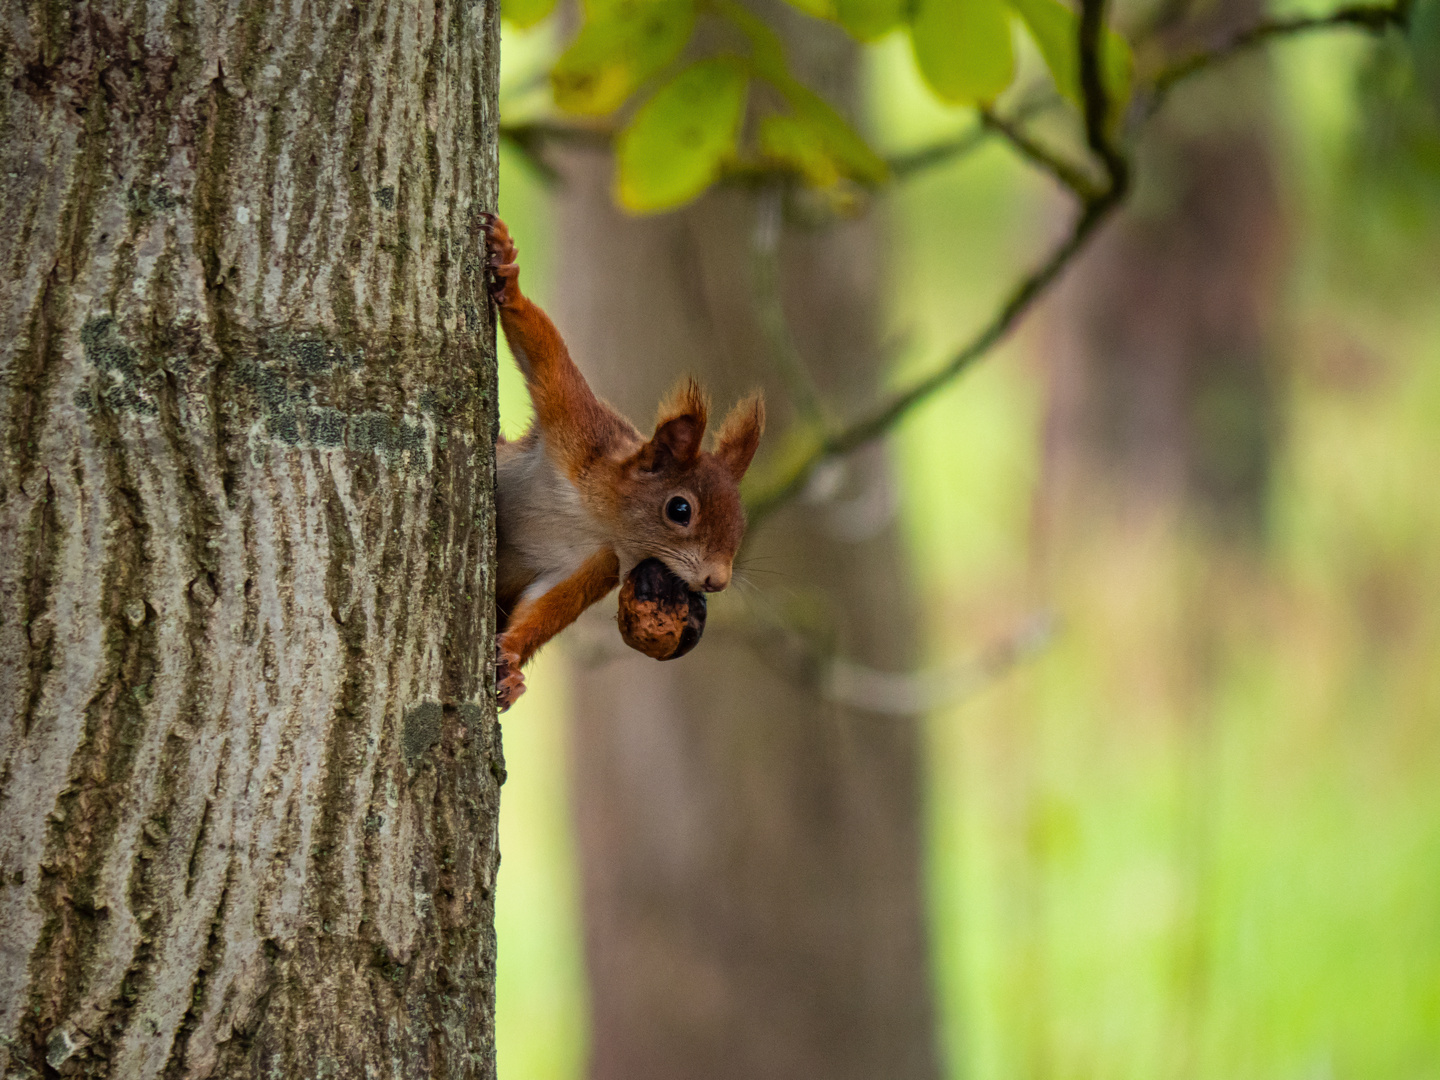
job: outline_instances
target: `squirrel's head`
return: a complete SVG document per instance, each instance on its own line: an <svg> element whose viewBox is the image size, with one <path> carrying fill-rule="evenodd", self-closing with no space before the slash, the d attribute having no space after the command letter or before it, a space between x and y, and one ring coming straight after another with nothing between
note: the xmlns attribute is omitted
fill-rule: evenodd
<svg viewBox="0 0 1440 1080"><path fill-rule="evenodd" d="M701 449L709 411L705 395L694 382L687 379L661 408L653 436L624 462L626 497L617 509L625 520L625 534L637 558L657 557L693 590L714 592L726 588L731 578L733 560L743 537L745 522L738 486L756 451L764 425L764 404L758 392L736 404L720 427L712 450Z"/></svg>

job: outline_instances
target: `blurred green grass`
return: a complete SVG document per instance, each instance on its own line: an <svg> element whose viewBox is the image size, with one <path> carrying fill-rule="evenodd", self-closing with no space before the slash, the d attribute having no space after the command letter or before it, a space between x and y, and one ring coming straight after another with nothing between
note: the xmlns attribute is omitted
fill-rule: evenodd
<svg viewBox="0 0 1440 1080"><path fill-rule="evenodd" d="M894 440L904 493L904 524L924 590L930 660L940 665L975 653L1037 608L1054 609L1061 629L1047 649L969 701L927 719L927 885L941 1025L950 1076L960 1080L1153 1077L1304 1080L1440 1077L1440 302L1434 279L1435 252L1405 253L1406 233L1359 253L1348 225L1370 213L1366 191L1344 186L1343 156L1360 116L1349 89L1360 51L1354 41L1309 41L1277 53L1277 120L1295 255L1285 296L1285 440L1263 550L1240 550L1179 519L1102 523L1035 560L1033 544L1045 398L1038 333L1025 332L915 416ZM566 801L563 642L543 656L528 695L504 720L509 780L504 788L498 901L500 1074L544 1080L582 1076L587 1046L576 874ZM900 374L925 368L961 340L1063 221L1046 185L993 148L907 184L885 208L892 235L890 317ZM965 115L929 106L893 42L872 53L873 126L899 145L965 127ZM502 156L502 211L525 247L527 285L544 301L550 240L543 193L516 158ZM502 356L502 411L507 432L524 428L523 388Z"/></svg>

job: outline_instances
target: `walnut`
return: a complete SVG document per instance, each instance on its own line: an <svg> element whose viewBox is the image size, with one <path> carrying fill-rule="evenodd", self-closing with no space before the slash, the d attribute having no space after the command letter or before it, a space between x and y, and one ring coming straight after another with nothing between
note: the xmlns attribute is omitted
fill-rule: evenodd
<svg viewBox="0 0 1440 1080"><path fill-rule="evenodd" d="M620 590L617 620L622 638L629 646L655 659L668 660L682 656L693 648L703 633L706 616L706 600L703 594L692 591L658 559L650 558L638 564L627 576Z"/></svg>

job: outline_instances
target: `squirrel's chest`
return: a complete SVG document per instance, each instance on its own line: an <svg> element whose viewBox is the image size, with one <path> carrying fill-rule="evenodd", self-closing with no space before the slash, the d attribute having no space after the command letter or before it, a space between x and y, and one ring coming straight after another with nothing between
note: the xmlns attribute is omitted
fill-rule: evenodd
<svg viewBox="0 0 1440 1080"><path fill-rule="evenodd" d="M552 463L541 439L502 447L497 461L497 485L499 592L503 595L517 595L539 579L564 580L607 542L604 533L588 513L576 488Z"/></svg>

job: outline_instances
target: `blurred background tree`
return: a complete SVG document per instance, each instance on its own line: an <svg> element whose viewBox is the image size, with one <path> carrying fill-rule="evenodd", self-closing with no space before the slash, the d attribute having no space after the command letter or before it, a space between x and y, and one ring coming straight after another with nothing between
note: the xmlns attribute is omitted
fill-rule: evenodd
<svg viewBox="0 0 1440 1080"><path fill-rule="evenodd" d="M621 1075L926 1075L987 1076L1433 1075L1440 1056L1440 964L1435 650L1436 508L1426 483L1440 412L1434 303L1437 5L1263 10L1246 2L1121 8L1104 36L1101 5L958 3L739 7L658 2L586 5L577 35L539 6L514 17L536 28L507 38L504 210L520 231L527 266L594 384L639 420L681 371L701 373L721 398L762 381L776 418L751 488L750 582L716 601L704 650L670 668L618 657L604 617L562 646L578 672L570 705L553 669L510 717L499 1011L501 1068L531 1076ZM1033 330L1007 335L1058 281ZM525 426L514 392L501 405L508 430ZM857 82L844 34L863 41ZM554 794L569 782L573 831Z"/></svg>
<svg viewBox="0 0 1440 1080"><path fill-rule="evenodd" d="M900 554L887 459L873 451L850 459L832 494L790 506L755 534L746 551L746 617L716 620L703 660L655 671L638 656L582 668L575 687L573 796L581 856L587 951L592 993L592 1077L938 1078L921 903L917 731L914 719L845 706L822 693L825 659L837 653L892 672L915 664L915 607ZM865 405L882 384L880 223L873 216L799 234L782 226L783 186L754 194L727 186L672 214L631 223L610 205L606 160L566 162L558 199L557 312L610 398L632 415L646 416L678 370L692 371L724 402L763 382L782 422L802 423L819 401ZM835 101L853 101L856 49L844 36L793 13L788 20L796 67ZM794 317L768 350L756 288ZM801 392L791 399L781 374L787 365ZM801 357L818 359L812 381ZM606 610L598 630L612 641Z"/></svg>

